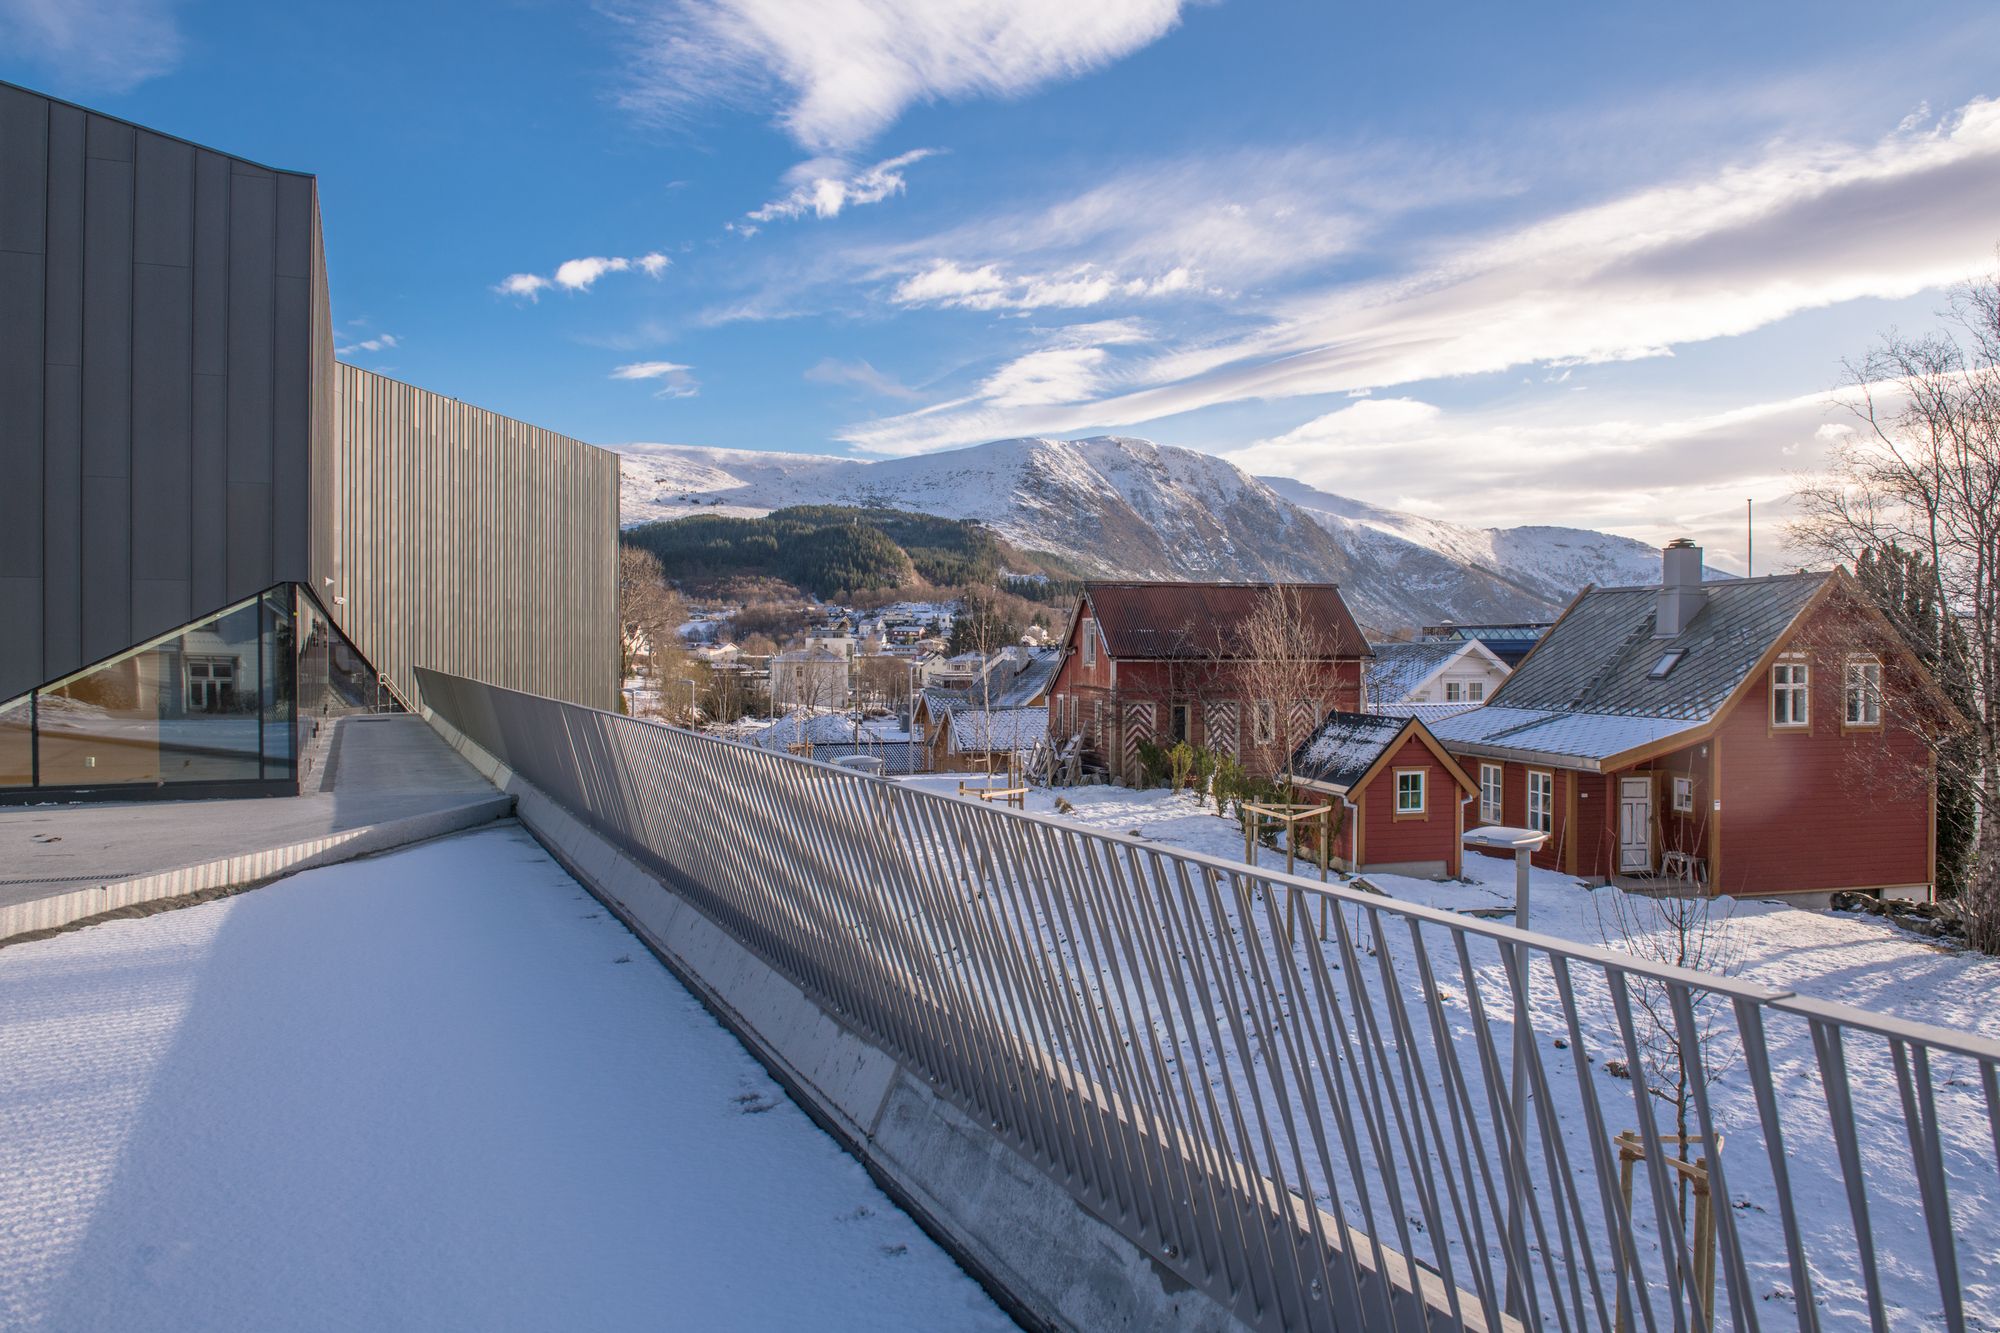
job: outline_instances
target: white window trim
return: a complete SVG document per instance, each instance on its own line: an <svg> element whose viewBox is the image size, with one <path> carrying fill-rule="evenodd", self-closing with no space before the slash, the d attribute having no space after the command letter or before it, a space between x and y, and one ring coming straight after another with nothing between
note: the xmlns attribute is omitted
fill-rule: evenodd
<svg viewBox="0 0 2000 1333"><path fill-rule="evenodd" d="M1467 685L1467 700L1473 702L1483 702L1486 682L1480 681L1473 681Z"/></svg>
<svg viewBox="0 0 2000 1333"><path fill-rule="evenodd" d="M1465 686L1463 682L1455 681L1446 681L1444 685L1445 694L1444 698L1446 702L1460 702L1465 701Z"/></svg>
<svg viewBox="0 0 2000 1333"><path fill-rule="evenodd" d="M1848 657L1845 666L1843 720L1845 726L1854 729L1871 729L1882 726L1883 697L1882 684L1882 661L1875 654L1860 654ZM1872 704L1872 716L1854 717L1857 698L1865 704ZM1858 672L1865 683L1859 694L1856 687ZM1872 668L1872 681L1867 679Z"/></svg>
<svg viewBox="0 0 2000 1333"><path fill-rule="evenodd" d="M1094 619L1085 616L1082 621L1080 629L1080 637L1082 656L1082 662L1085 667L1094 667L1097 659L1097 645L1094 633Z"/></svg>
<svg viewBox="0 0 2000 1333"><path fill-rule="evenodd" d="M1394 789L1394 813L1399 816L1409 816L1422 815L1428 813L1428 774L1423 768L1397 769L1393 771ZM1418 803L1415 807L1406 807L1403 802L1403 780L1407 777L1414 777L1417 781L1416 792Z"/></svg>
<svg viewBox="0 0 2000 1333"><path fill-rule="evenodd" d="M1504 768L1501 764L1481 763L1480 768L1480 815L1482 822L1499 825L1504 817ZM1490 804L1488 778L1489 773L1492 778L1490 790Z"/></svg>
<svg viewBox="0 0 2000 1333"><path fill-rule="evenodd" d="M1807 730L1811 724L1811 664L1801 656L1792 656L1780 660L1772 665L1770 677L1771 701L1768 714L1770 724L1774 729L1793 730ZM1795 711L1799 716L1783 721L1778 720L1777 701L1781 695L1797 695L1798 707ZM1799 673L1796 681L1779 682L1779 671L1795 670Z"/></svg>
<svg viewBox="0 0 2000 1333"><path fill-rule="evenodd" d="M1678 813L1692 813L1694 809L1693 788L1693 778L1684 776L1675 776L1672 781L1672 809Z"/></svg>
<svg viewBox="0 0 2000 1333"><path fill-rule="evenodd" d="M1277 727L1277 710L1274 702L1266 700L1257 700L1252 703L1253 720L1252 725L1253 743L1257 745L1268 745L1275 742Z"/></svg>
<svg viewBox="0 0 2000 1333"><path fill-rule="evenodd" d="M1526 827L1533 831L1552 833L1555 798L1554 772L1547 770L1530 769L1527 773L1526 784ZM1535 798L1537 778L1546 783L1546 806L1539 811L1546 823L1537 823L1538 812Z"/></svg>

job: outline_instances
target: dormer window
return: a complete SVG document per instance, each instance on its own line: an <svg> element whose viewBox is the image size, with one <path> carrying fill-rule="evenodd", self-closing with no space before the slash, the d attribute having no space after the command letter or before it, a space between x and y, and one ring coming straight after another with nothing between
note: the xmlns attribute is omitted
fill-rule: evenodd
<svg viewBox="0 0 2000 1333"><path fill-rule="evenodd" d="M1771 721L1775 728L1806 728L1810 722L1809 699L1809 666L1803 659L1782 660L1773 666L1771 678Z"/></svg>
<svg viewBox="0 0 2000 1333"><path fill-rule="evenodd" d="M1685 648L1672 648L1663 653L1649 672L1649 679L1658 680L1666 678L1687 653Z"/></svg>

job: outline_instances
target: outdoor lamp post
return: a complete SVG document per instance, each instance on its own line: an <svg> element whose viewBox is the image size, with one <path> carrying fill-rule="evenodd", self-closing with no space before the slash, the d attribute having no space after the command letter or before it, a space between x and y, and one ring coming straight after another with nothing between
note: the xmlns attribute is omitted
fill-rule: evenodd
<svg viewBox="0 0 2000 1333"><path fill-rule="evenodd" d="M681 683L688 685L690 692L690 698L688 722L691 728L694 724L696 709L696 701L697 681L692 678L681 678Z"/></svg>

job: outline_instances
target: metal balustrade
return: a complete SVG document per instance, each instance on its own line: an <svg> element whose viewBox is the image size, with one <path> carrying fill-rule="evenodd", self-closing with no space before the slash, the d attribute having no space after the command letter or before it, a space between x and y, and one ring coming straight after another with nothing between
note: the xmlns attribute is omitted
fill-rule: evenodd
<svg viewBox="0 0 2000 1333"><path fill-rule="evenodd" d="M1198 855L880 780L835 767L426 671L422 697L446 722L586 821L868 1041L886 1050L1066 1187L1081 1204L1258 1329L1552 1328L1557 1329L1964 1328L2000 1291L2000 1043ZM1671 1102L1648 1091L1671 1082L1675 1048L1687 1055L1686 1151Z"/></svg>

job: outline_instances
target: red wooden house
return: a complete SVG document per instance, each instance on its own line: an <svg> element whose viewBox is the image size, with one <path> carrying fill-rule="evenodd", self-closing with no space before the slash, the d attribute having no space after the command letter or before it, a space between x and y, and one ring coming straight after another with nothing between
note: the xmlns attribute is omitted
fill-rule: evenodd
<svg viewBox="0 0 2000 1333"><path fill-rule="evenodd" d="M1929 747L1909 722L1919 708L1938 718L1953 715L1926 671L1845 571L1703 582L1700 549L1679 541L1666 550L1661 585L1584 590L1483 708L1432 724L1436 736L1478 784L1477 822L1540 829L1551 834L1536 863L1593 880L1681 881L1732 895L1820 895L1843 888L1928 899L1935 881L1935 768Z"/></svg>
<svg viewBox="0 0 2000 1333"><path fill-rule="evenodd" d="M1139 744L1183 740L1235 757L1253 771L1277 771L1289 751L1331 711L1359 709L1368 645L1336 587L1328 584L1246 584L1094 581L1085 585L1066 630L1060 665L1050 692L1050 737L1058 746L1080 734L1093 761L1119 780L1133 781L1140 775ZM1281 588L1315 648L1299 698L1264 698L1255 662L1246 653L1244 627L1274 595Z"/></svg>
<svg viewBox="0 0 2000 1333"><path fill-rule="evenodd" d="M1330 851L1336 863L1344 869L1423 876L1457 876L1461 869L1467 805L1478 787L1418 718L1336 711L1296 750L1291 768L1302 797L1335 806L1335 830Z"/></svg>

